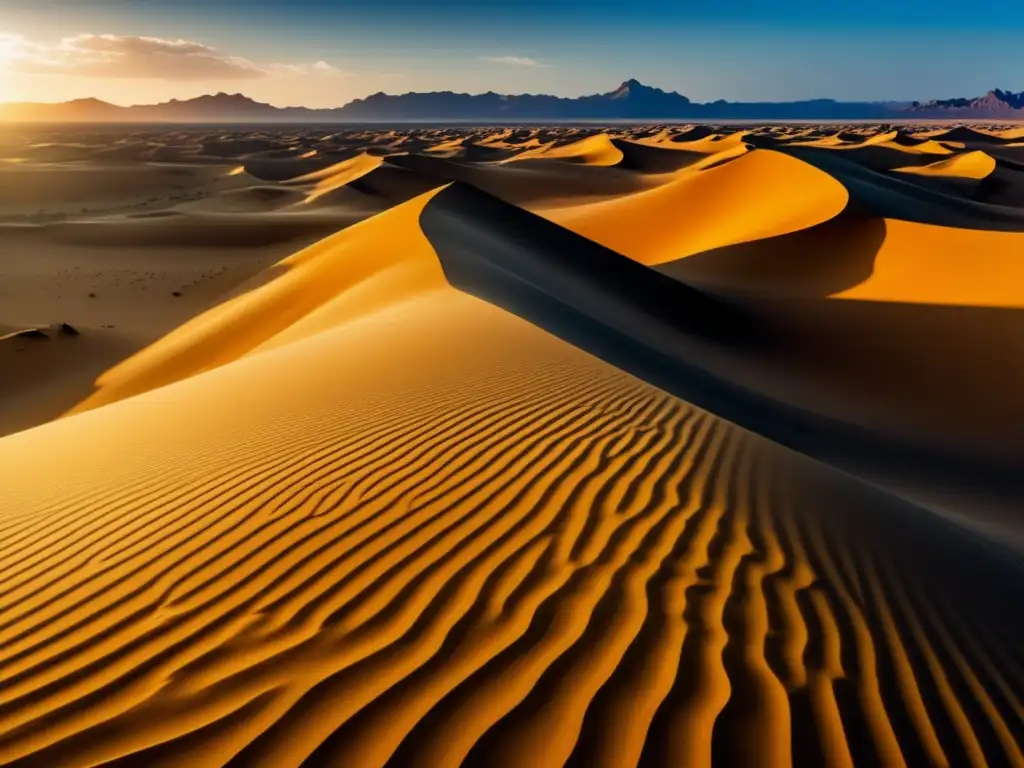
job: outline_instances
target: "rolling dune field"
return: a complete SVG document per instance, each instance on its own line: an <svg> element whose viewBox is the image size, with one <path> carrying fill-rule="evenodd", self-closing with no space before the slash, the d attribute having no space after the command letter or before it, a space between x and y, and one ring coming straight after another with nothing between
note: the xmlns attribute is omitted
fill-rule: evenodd
<svg viewBox="0 0 1024 768"><path fill-rule="evenodd" d="M996 126L654 126L475 128L5 128L0 188L0 765L63 768L98 766L509 766L1024 767L1024 220L1024 152L1018 130Z"/></svg>

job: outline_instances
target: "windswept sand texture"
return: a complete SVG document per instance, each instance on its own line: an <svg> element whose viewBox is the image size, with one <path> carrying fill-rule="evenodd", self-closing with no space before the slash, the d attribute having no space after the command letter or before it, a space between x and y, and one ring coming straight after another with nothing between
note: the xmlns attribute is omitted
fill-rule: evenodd
<svg viewBox="0 0 1024 768"><path fill-rule="evenodd" d="M0 462L0 764L15 766L509 766L1024 766L1024 361L1024 160L1017 131L988 127L844 125L314 129L5 129L0 170Z"/></svg>

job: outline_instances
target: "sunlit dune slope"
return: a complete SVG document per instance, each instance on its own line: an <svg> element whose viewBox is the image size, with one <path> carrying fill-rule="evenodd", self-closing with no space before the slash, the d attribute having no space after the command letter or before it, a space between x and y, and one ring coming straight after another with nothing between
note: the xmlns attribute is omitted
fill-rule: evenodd
<svg viewBox="0 0 1024 768"><path fill-rule="evenodd" d="M642 174L616 167L599 166L539 158L525 159L499 164L477 164L457 162L446 158L414 155L389 158L388 164L402 168L425 179L435 179L437 185L446 181L460 181L486 191L514 204L530 208L570 205L598 199L608 199L660 185L671 178L664 174ZM376 174L365 178L372 182Z"/></svg>
<svg viewBox="0 0 1024 768"><path fill-rule="evenodd" d="M607 134L597 134L571 143L555 146L544 146L524 151L506 161L513 163L520 160L540 158L550 160L559 160L595 166L613 166L622 161L623 157L622 151L615 145Z"/></svg>
<svg viewBox="0 0 1024 768"><path fill-rule="evenodd" d="M951 305L1024 308L1024 233L993 232L942 227L887 219L885 223L885 240L875 256L871 273L864 281L835 295L845 298Z"/></svg>
<svg viewBox="0 0 1024 768"><path fill-rule="evenodd" d="M848 202L844 187L829 176L800 161L770 150L757 150L704 169L697 167L685 170L673 182L651 190L608 201L544 212L551 220L647 265L669 261L708 249L806 228L837 215Z"/></svg>
<svg viewBox="0 0 1024 768"><path fill-rule="evenodd" d="M791 146L813 147L844 152L861 153L870 148L881 149L905 155L940 155L944 156L953 154L953 150L936 140L909 140L897 131L876 134L859 141L845 141L835 136L800 141L790 142Z"/></svg>
<svg viewBox="0 0 1024 768"><path fill-rule="evenodd" d="M459 137L425 147L424 151L431 152L440 152L440 153L458 150L464 146L468 140L464 137Z"/></svg>
<svg viewBox="0 0 1024 768"><path fill-rule="evenodd" d="M0 440L4 493L0 506L0 762L14 766L392 766L1021 765L1023 565L1012 555L923 511L789 453L706 413L485 301L452 288L445 276L496 256L470 247L487 239L504 204L455 188L417 199L298 254L242 296L156 346L177 383ZM568 274L530 255L511 225L498 246L523 252L522 272L543 290ZM600 273L580 296L610 289ZM648 271L618 256L629 275ZM616 255L593 252L603 265Z"/></svg>
<svg viewBox="0 0 1024 768"><path fill-rule="evenodd" d="M927 176L961 178L978 180L987 177L996 170L996 160L981 150L959 154L948 160L939 161L923 166L902 167L893 169L898 172L916 174Z"/></svg>
<svg viewBox="0 0 1024 768"><path fill-rule="evenodd" d="M345 317L353 318L401 301L403 295L425 289L440 278L431 260L422 258L422 238L417 235L416 219L430 192L388 212L351 227L289 257L240 288L238 296L188 322L168 336L104 374L97 382L97 391L74 410L88 410L222 365L281 341L319 328L322 318L333 324Z"/></svg>
<svg viewBox="0 0 1024 768"><path fill-rule="evenodd" d="M855 298L864 300L959 306L1024 308L1024 262L1018 257L1024 247L1023 233L947 227L845 213L817 225L787 234L718 247L663 265L665 271L690 284L740 295L760 295L784 298L813 297Z"/></svg>
<svg viewBox="0 0 1024 768"><path fill-rule="evenodd" d="M289 185L311 185L311 189L304 202L311 202L334 190L347 185L380 167L383 162L383 157L362 153L357 156L324 169L300 176L289 181Z"/></svg>
<svg viewBox="0 0 1024 768"><path fill-rule="evenodd" d="M310 157L288 157L280 158L270 157L266 158L254 157L245 159L242 166L247 174L263 181L281 182L317 172L334 165L335 161L328 157L318 154Z"/></svg>
<svg viewBox="0 0 1024 768"><path fill-rule="evenodd" d="M743 130L725 135L695 129L678 135L671 140L673 146L693 152L704 154L716 154L728 150L733 150L744 145L748 134Z"/></svg>

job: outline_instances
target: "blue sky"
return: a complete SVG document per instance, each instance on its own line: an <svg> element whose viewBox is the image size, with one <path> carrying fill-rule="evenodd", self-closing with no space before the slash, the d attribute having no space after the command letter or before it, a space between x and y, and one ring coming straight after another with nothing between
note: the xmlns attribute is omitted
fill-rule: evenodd
<svg viewBox="0 0 1024 768"><path fill-rule="evenodd" d="M338 104L374 91L434 90L540 92L574 95L608 90L629 77L702 100L781 100L828 96L841 99L920 99L979 94L992 87L1024 90L1024 7L1005 0L975 0L971 3L921 0L800 3L794 2L625 0L517 0L477 2L466 0L361 0L0 0L0 36L6 35L7 69L0 77L0 99L27 98L34 92L57 99L91 94L119 102L183 98L214 90L240 91L274 103ZM193 41L211 50L210 56L247 62L267 76L228 76L226 69L213 69L209 78L183 77L133 58L101 70L94 56L115 57L137 37ZM115 36L104 50L60 41ZM0 68L5 49L0 41Z"/></svg>

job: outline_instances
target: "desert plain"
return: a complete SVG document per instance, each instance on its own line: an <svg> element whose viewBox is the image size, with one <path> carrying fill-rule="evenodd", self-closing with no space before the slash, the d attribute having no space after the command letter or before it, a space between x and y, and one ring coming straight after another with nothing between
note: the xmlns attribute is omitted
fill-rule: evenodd
<svg viewBox="0 0 1024 768"><path fill-rule="evenodd" d="M919 125L715 125L493 127L193 126L2 126L0 134L0 765L53 767L124 766L1024 766L1024 128L930 123Z"/></svg>

